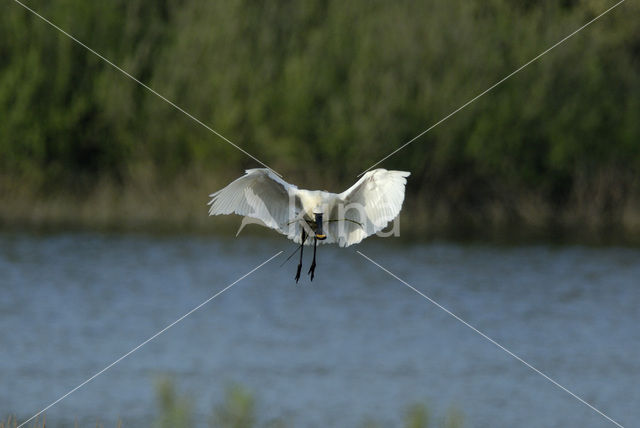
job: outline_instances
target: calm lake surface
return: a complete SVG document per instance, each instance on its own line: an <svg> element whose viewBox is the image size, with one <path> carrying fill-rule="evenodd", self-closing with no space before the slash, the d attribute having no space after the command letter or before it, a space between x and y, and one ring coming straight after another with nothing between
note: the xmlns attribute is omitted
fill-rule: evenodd
<svg viewBox="0 0 640 428"><path fill-rule="evenodd" d="M150 426L155 412L154 384L165 375L171 376L179 390L192 398L198 424L206 427L214 405L221 402L227 385L238 382L255 394L260 422L283 418L295 426L360 426L368 417L388 426L399 425L406 407L415 402L426 402L437 420L452 406L464 413L466 427L605 427L614 425L356 253L354 248L319 247L316 279L311 284L305 274L298 285L294 284L296 258L279 267L294 246L283 238L160 237L69 233L44 235L2 233L0 241L0 414L32 415L277 252L284 249L284 254L242 281L49 410L46 426L68 426L77 416L81 426L112 425L121 417L126 426ZM357 248L625 426L639 426L640 415L640 249L536 246L505 247L443 243L409 244L390 239L372 239ZM304 271L308 269L311 252L307 250Z"/></svg>

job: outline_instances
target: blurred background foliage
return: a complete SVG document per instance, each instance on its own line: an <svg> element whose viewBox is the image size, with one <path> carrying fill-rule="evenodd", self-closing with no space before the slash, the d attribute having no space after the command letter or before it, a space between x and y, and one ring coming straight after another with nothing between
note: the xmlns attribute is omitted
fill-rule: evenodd
<svg viewBox="0 0 640 428"><path fill-rule="evenodd" d="M364 1L246 1L202 2L186 0L112 0L105 2L62 0L54 2L31 1L27 4L82 41L301 186L342 191L354 181L357 174L613 4L606 0ZM550 231L556 226L640 235L640 32L636 23L640 6L634 2L626 3L380 165L411 171L407 208L416 231L448 227L456 230L531 227ZM116 203L128 193L161 211L187 191L197 189L197 204L179 204L183 210L200 209L206 194L256 163L14 3L6 1L0 14L0 175L1 218L6 222L25 219L34 206L55 197L89 202L105 185L109 190L100 206L120 206L112 214L132 213ZM77 213L77 204L62 204Z"/></svg>

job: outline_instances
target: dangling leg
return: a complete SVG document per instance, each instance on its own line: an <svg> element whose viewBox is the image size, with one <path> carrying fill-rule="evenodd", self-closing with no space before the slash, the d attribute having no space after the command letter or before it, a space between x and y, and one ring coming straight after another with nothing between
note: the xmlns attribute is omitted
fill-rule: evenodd
<svg viewBox="0 0 640 428"><path fill-rule="evenodd" d="M300 252L300 256L299 263L297 267L297 272L295 278L297 284L300 277L300 275L302 266L303 252L305 242L306 238L306 232L303 227L302 232L302 234Z"/></svg>
<svg viewBox="0 0 640 428"><path fill-rule="evenodd" d="M316 254L317 242L317 238L314 237L314 250L312 263L308 272L308 273L311 277L311 281L313 281L316 264Z"/></svg>

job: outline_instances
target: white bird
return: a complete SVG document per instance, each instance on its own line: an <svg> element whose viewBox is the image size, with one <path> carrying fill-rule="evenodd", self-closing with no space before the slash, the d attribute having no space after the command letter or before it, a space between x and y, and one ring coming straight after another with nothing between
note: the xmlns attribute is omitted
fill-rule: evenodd
<svg viewBox="0 0 640 428"><path fill-rule="evenodd" d="M302 263L303 246L312 243L307 239L313 235L314 254L309 273L313 281L316 264L316 249L318 241L322 243L336 243L343 248L360 242L365 238L380 231L399 214L404 199L406 179L411 173L403 171L390 171L383 169L376 169L368 172L350 188L339 194L324 191L299 189L294 185L287 183L266 167L246 170L246 174L211 195L209 215L238 214L246 217L237 233L248 223L258 223L282 233L295 242L300 244L300 258L295 279L299 280Z"/></svg>

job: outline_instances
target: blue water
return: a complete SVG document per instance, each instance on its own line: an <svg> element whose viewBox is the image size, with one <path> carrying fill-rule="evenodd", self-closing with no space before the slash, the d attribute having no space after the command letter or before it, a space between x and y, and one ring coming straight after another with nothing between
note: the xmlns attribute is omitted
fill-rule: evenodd
<svg viewBox="0 0 640 428"><path fill-rule="evenodd" d="M316 278L312 284L304 274L299 286L294 283L295 260L280 268L280 256L47 411L47 426L65 426L77 419L82 426L100 422L112 427L120 417L126 426L150 426L155 414L154 382L170 374L179 390L192 397L198 426L207 426L213 407L221 402L227 385L238 382L256 394L258 418L262 423L282 417L294 426L360 426L367 417L392 426L400 423L405 407L414 402L426 402L437 420L452 406L464 413L466 427L605 427L614 425L350 249L320 247ZM294 247L281 238L162 237L85 234L38 235L3 233L0 238L0 415L30 416L280 250L288 254ZM372 239L357 248L626 427L638 426L640 407L640 251L636 249L534 246L504 247L443 243L407 244L388 239Z"/></svg>

